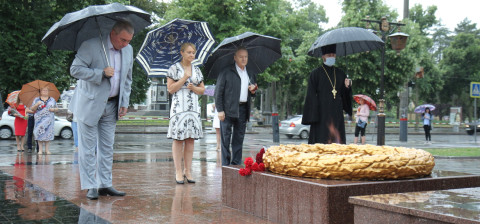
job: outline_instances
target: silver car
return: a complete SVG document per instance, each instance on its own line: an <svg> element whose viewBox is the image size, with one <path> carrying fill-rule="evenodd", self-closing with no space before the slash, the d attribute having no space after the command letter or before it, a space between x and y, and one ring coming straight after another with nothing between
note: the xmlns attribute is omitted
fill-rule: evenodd
<svg viewBox="0 0 480 224"><path fill-rule="evenodd" d="M298 136L303 139L308 139L310 130L310 125L305 125L301 124L302 119L302 115L296 115L286 120L281 121L279 124L279 133L281 134L285 134L288 138L292 138L294 136Z"/></svg>
<svg viewBox="0 0 480 224"><path fill-rule="evenodd" d="M71 126L71 122L67 121L66 119L60 118L55 116L54 129L54 136L58 136L64 139L69 139L73 136L73 132ZM11 138L14 134L14 122L15 118L11 116L9 116L7 111L5 111L2 116L2 118L0 121L0 139L7 139Z"/></svg>

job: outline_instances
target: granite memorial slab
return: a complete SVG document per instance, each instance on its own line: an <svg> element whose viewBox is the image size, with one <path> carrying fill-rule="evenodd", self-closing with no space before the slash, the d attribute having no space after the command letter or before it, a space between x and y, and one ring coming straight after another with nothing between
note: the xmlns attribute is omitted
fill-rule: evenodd
<svg viewBox="0 0 480 224"><path fill-rule="evenodd" d="M480 176L454 172L440 171L434 171L430 177L414 179L374 181L360 181L316 179L286 176L267 172L254 172L249 176L239 176L239 171L242 166L222 166L222 204L275 222L284 223L354 223L354 206L348 202L348 197L353 196L409 192L441 190L474 187L480 186Z"/></svg>
<svg viewBox="0 0 480 224"><path fill-rule="evenodd" d="M360 196L350 197L349 202L354 205L354 222L360 224L406 223L410 224L415 223L480 223L480 188L467 188L447 190L414 192Z"/></svg>

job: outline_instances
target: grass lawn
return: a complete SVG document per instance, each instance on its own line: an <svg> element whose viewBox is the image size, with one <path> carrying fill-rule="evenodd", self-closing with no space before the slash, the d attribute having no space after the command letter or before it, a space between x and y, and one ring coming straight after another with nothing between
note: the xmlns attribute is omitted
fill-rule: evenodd
<svg viewBox="0 0 480 224"><path fill-rule="evenodd" d="M428 149L424 149L424 150L429 152L433 154L431 155L438 156L452 156L467 157L480 156L480 148L430 148Z"/></svg>

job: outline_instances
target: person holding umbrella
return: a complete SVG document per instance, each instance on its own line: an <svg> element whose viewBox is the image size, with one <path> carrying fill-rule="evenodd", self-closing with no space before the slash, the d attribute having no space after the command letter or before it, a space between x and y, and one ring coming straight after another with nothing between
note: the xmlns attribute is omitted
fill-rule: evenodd
<svg viewBox="0 0 480 224"><path fill-rule="evenodd" d="M170 112L170 117L169 126L166 138L173 139L172 148L172 152L176 173L176 184L184 184L184 178L189 183L196 183L192 177L191 170L194 146L194 140L203 138L202 124L200 114L200 107L198 103L198 95L202 95L205 89L203 80L203 76L199 68L193 65L192 62L195 58L196 50L195 45L189 42L181 44L180 53L182 57L181 61L174 64L169 68L167 78L167 88L169 93L172 94L172 106ZM181 162L183 156L184 166L183 172Z"/></svg>
<svg viewBox="0 0 480 224"><path fill-rule="evenodd" d="M120 118L126 115L131 91L133 59L133 49L129 43L132 39L134 34L134 28L128 21L118 20L112 28L108 37L102 39L97 37L84 41L81 45L70 68L70 74L79 80L69 108L77 118L79 137L79 165L81 189L88 189L87 198L93 200L98 199L98 195L124 196L125 192L117 191L112 185L113 150L116 122ZM108 57L105 59L102 46L106 47Z"/></svg>
<svg viewBox="0 0 480 224"><path fill-rule="evenodd" d="M33 133L36 141L38 142L39 148L39 154L50 154L49 147L49 142L54 139L54 124L55 120L54 113L58 111L58 109L56 106L56 102L54 98L49 96L50 88L46 86L40 89L40 96L34 99L31 107L30 108L35 114L35 125ZM45 147L45 152L43 152L43 147Z"/></svg>
<svg viewBox="0 0 480 224"><path fill-rule="evenodd" d="M354 144L357 144L358 140L359 132L361 132L361 144L365 144L366 139L365 134L366 127L368 122L369 113L370 111L369 107L365 102L364 98L359 98L358 101L360 105L357 109L356 118L356 123L354 135L355 135L354 140Z"/></svg>
<svg viewBox="0 0 480 224"><path fill-rule="evenodd" d="M239 46L236 51L233 58L235 63L221 71L217 79L215 94L215 101L219 119L221 132L222 166L235 165L240 165L242 158L242 148L246 127L246 123L249 118L251 97L253 97L257 88L255 75L247 71L248 56L248 52L245 47ZM230 141L232 137L232 153L230 153Z"/></svg>
<svg viewBox="0 0 480 224"><path fill-rule="evenodd" d="M361 132L361 137L362 135L361 142L363 144L365 144L365 133L366 127L368 123L368 118L370 110L376 111L377 107L376 108L376 104L369 96L361 94L357 94L355 95L354 96L354 100L360 105L357 109L356 118L356 122L355 133L354 144L357 144L358 140L359 132Z"/></svg>
<svg viewBox="0 0 480 224"><path fill-rule="evenodd" d="M431 121L433 118L429 107L426 107L424 113L422 113L423 126L424 128L426 141L425 144L431 144L431 133L430 135L431 127Z"/></svg>
<svg viewBox="0 0 480 224"><path fill-rule="evenodd" d="M352 116L352 91L350 87L350 81L344 72L334 66L336 57L336 45L328 45L321 48L323 63L320 67L314 70L310 75L308 82L307 94L305 100L302 124L306 125L310 125L310 130L308 144L322 143L324 144L335 143L346 144L345 129L343 111Z"/></svg>

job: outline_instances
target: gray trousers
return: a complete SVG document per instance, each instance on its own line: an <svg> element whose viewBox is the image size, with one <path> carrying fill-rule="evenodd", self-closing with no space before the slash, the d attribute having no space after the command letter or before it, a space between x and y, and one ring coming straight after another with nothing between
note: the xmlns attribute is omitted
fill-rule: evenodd
<svg viewBox="0 0 480 224"><path fill-rule="evenodd" d="M226 115L224 121L220 121L221 139L221 144L222 166L234 165L238 165L242 164L242 152L243 142L245 134L247 117L247 108L246 104L244 104L239 106L239 118L233 118ZM232 153L230 153L230 141L232 146ZM233 128L233 133L231 132Z"/></svg>
<svg viewBox="0 0 480 224"><path fill-rule="evenodd" d="M78 120L79 154L79 169L81 185L81 189L104 188L112 186L113 147L115 134L116 122L116 117L118 113L117 101L108 101L105 109L98 123L94 126L90 126Z"/></svg>

